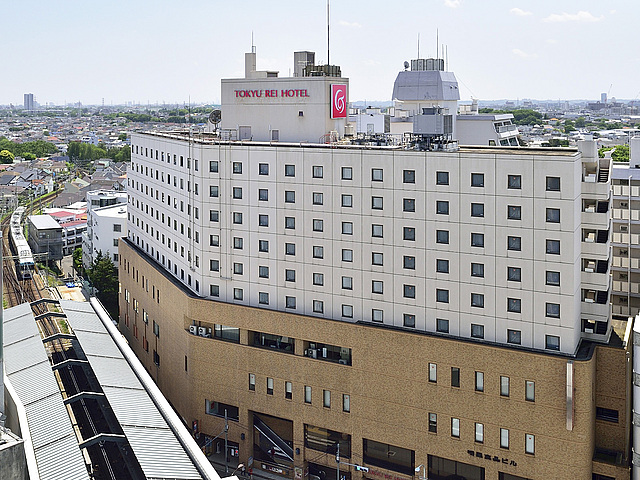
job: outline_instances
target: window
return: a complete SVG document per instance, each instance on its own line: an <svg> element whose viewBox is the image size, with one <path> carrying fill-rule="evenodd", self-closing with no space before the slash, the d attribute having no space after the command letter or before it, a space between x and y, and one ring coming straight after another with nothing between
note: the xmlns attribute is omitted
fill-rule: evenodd
<svg viewBox="0 0 640 480"><path fill-rule="evenodd" d="M479 443L483 443L483 437L484 439L483 432L483 424L481 423L477 423L476 421L475 426L475 441Z"/></svg>
<svg viewBox="0 0 640 480"><path fill-rule="evenodd" d="M347 262L352 262L353 260L353 250L349 249L342 249L342 261Z"/></svg>
<svg viewBox="0 0 640 480"><path fill-rule="evenodd" d="M548 254L552 254L559 255L560 253L560 241L558 240L551 240L547 239L546 242L546 253Z"/></svg>
<svg viewBox="0 0 640 480"><path fill-rule="evenodd" d="M219 187L214 185L211 185L210 188L210 197L214 197L214 198L219 196Z"/></svg>
<svg viewBox="0 0 640 480"><path fill-rule="evenodd" d="M217 285L210 285L210 296L217 297L219 297L219 286Z"/></svg>
<svg viewBox="0 0 640 480"><path fill-rule="evenodd" d="M285 176L288 177L294 177L295 175L295 165L292 165L288 164L290 165L285 165Z"/></svg>
<svg viewBox="0 0 640 480"><path fill-rule="evenodd" d="M415 170L403 170L403 183L415 184Z"/></svg>
<svg viewBox="0 0 640 480"><path fill-rule="evenodd" d="M535 454L535 436L532 434L525 434L525 453L530 454Z"/></svg>
<svg viewBox="0 0 640 480"><path fill-rule="evenodd" d="M250 372L249 377L249 390L251 391L255 391L255 387L256 379L255 374L251 374Z"/></svg>
<svg viewBox="0 0 640 480"><path fill-rule="evenodd" d="M261 201L268 201L268 189L259 189L258 194L258 200Z"/></svg>
<svg viewBox="0 0 640 480"><path fill-rule="evenodd" d="M323 301L315 300L313 300L313 312L316 313L323 313Z"/></svg>
<svg viewBox="0 0 640 480"><path fill-rule="evenodd" d="M371 199L371 208L374 209L379 210L383 209L383 197L376 196L372 196Z"/></svg>
<svg viewBox="0 0 640 480"><path fill-rule="evenodd" d="M323 247L321 246L314 246L313 249L313 258L317 258L322 259L323 257Z"/></svg>
<svg viewBox="0 0 640 480"><path fill-rule="evenodd" d="M269 293L265 292L259 292L259 304L268 305L269 303Z"/></svg>
<svg viewBox="0 0 640 480"><path fill-rule="evenodd" d="M321 273L313 273L313 283L314 285L323 286L324 284L324 275Z"/></svg>
<svg viewBox="0 0 640 480"><path fill-rule="evenodd" d="M383 181L383 169L373 168L371 171L371 180L374 181Z"/></svg>
<svg viewBox="0 0 640 480"><path fill-rule="evenodd" d="M484 277L484 264L476 263L471 263L471 276L474 277Z"/></svg>
<svg viewBox="0 0 640 480"><path fill-rule="evenodd" d="M517 298L508 298L507 301L507 311L513 313L521 313L521 299Z"/></svg>
<svg viewBox="0 0 640 480"><path fill-rule="evenodd" d="M269 250L269 242L266 240L259 240L259 252L268 252Z"/></svg>
<svg viewBox="0 0 640 480"><path fill-rule="evenodd" d="M234 237L233 239L234 249L238 249L242 250L243 248L243 238L239 237Z"/></svg>
<svg viewBox="0 0 640 480"><path fill-rule="evenodd" d="M508 189L521 189L521 175L508 175Z"/></svg>
<svg viewBox="0 0 640 480"><path fill-rule="evenodd" d="M313 178L323 178L323 166L313 166L312 169L312 174Z"/></svg>
<svg viewBox="0 0 640 480"><path fill-rule="evenodd" d="M618 410L615 410L596 406L596 419L614 423L618 423L619 419L619 414Z"/></svg>
<svg viewBox="0 0 640 480"><path fill-rule="evenodd" d="M379 309L372 309L372 321L377 322L383 322L383 310Z"/></svg>
<svg viewBox="0 0 640 480"><path fill-rule="evenodd" d="M351 305L342 304L342 316L346 318L353 318L353 306Z"/></svg>
<svg viewBox="0 0 640 480"><path fill-rule="evenodd" d="M547 208L546 211L546 222L551 223L560 223L560 209L556 208Z"/></svg>
<svg viewBox="0 0 640 480"><path fill-rule="evenodd" d="M285 203L295 203L295 191L285 191Z"/></svg>
<svg viewBox="0 0 640 480"><path fill-rule="evenodd" d="M521 331L517 330L508 329L507 332L507 342L509 343L521 345Z"/></svg>
<svg viewBox="0 0 640 480"><path fill-rule="evenodd" d="M269 216L264 214L260 214L259 217L259 226L268 226L269 224Z"/></svg>
<svg viewBox="0 0 640 480"><path fill-rule="evenodd" d="M484 187L484 174L482 173L471 173L471 186L474 187Z"/></svg>
<svg viewBox="0 0 640 480"><path fill-rule="evenodd" d="M353 223L351 222L342 222L342 234L347 235L352 235L353 233Z"/></svg>
<svg viewBox="0 0 640 480"><path fill-rule="evenodd" d="M449 231L445 230L437 230L436 233L436 243L445 244L449 244Z"/></svg>
<svg viewBox="0 0 640 480"><path fill-rule="evenodd" d="M383 225L375 224L373 224L372 227L372 237L381 238L383 237Z"/></svg>
<svg viewBox="0 0 640 480"><path fill-rule="evenodd" d="M262 278L269 278L269 267L267 266L259 266L259 277Z"/></svg>
<svg viewBox="0 0 640 480"><path fill-rule="evenodd" d="M323 193L319 192L313 192L313 196L312 199L313 205L323 205Z"/></svg>
<svg viewBox="0 0 640 480"><path fill-rule="evenodd" d="M269 165L264 163L260 163L259 166L259 175L269 175Z"/></svg>
<svg viewBox="0 0 640 480"><path fill-rule="evenodd" d="M457 418L451 418L451 436L457 438L461 437L460 436L460 420Z"/></svg>
<svg viewBox="0 0 640 480"><path fill-rule="evenodd" d="M210 161L209 164L211 173L218 173L219 167L218 161Z"/></svg>
<svg viewBox="0 0 640 480"><path fill-rule="evenodd" d="M436 259L436 272L441 273L449 273L449 260L443 259Z"/></svg>
<svg viewBox="0 0 640 480"><path fill-rule="evenodd" d="M273 378L267 377L267 394L269 395L273 395L274 386L274 382Z"/></svg>
<svg viewBox="0 0 640 480"><path fill-rule="evenodd" d="M471 203L471 216L474 217L484 217L484 204L482 203Z"/></svg>
<svg viewBox="0 0 640 480"><path fill-rule="evenodd" d="M471 293L471 306L480 308L484 308L484 296L483 294L475 293Z"/></svg>
<svg viewBox="0 0 640 480"><path fill-rule="evenodd" d="M323 230L323 220L321 219L313 219L313 231L322 232Z"/></svg>
<svg viewBox="0 0 640 480"><path fill-rule="evenodd" d="M484 392L484 376L483 372L480 372L476 371L475 374L475 391L482 392Z"/></svg>
<svg viewBox="0 0 640 480"><path fill-rule="evenodd" d="M554 271L546 271L546 284L548 285L559 286L560 284L560 272Z"/></svg>
<svg viewBox="0 0 640 480"><path fill-rule="evenodd" d="M449 172L443 171L437 171L436 174L436 184L439 185L449 185Z"/></svg>
<svg viewBox="0 0 640 480"><path fill-rule="evenodd" d="M436 212L437 214L448 215L449 213L449 202L447 201L437 201L436 204Z"/></svg>
<svg viewBox="0 0 640 480"><path fill-rule="evenodd" d="M509 430L504 428L500 428L500 447L506 449L510 448L509 447Z"/></svg>
<svg viewBox="0 0 640 480"><path fill-rule="evenodd" d="M560 177L546 177L546 190L549 191L555 191L559 192L560 190Z"/></svg>
<svg viewBox="0 0 640 480"><path fill-rule="evenodd" d="M382 253L374 252L372 254L372 265L381 266L383 265L383 255Z"/></svg>
<svg viewBox="0 0 640 480"><path fill-rule="evenodd" d="M210 246L219 246L219 235L210 235Z"/></svg>
<svg viewBox="0 0 640 480"><path fill-rule="evenodd" d="M429 382L436 383L437 383L437 364L433 363L429 363Z"/></svg>
<svg viewBox="0 0 640 480"><path fill-rule="evenodd" d="M508 250L517 251L521 251L521 237L515 236L508 236L508 240L507 245Z"/></svg>
<svg viewBox="0 0 640 480"><path fill-rule="evenodd" d="M312 391L311 386L305 386L304 389L304 402L308 404L311 404L312 402Z"/></svg>
<svg viewBox="0 0 640 480"><path fill-rule="evenodd" d="M403 286L403 294L404 298L408 298L415 299L416 292L415 285L412 285L406 284L404 285Z"/></svg>
<svg viewBox="0 0 640 480"><path fill-rule="evenodd" d="M415 241L415 228L413 227L403 227L403 239L409 241Z"/></svg>
<svg viewBox="0 0 640 480"><path fill-rule="evenodd" d="M243 300L243 289L239 288L234 288L233 291L233 296L234 300Z"/></svg>
<svg viewBox="0 0 640 480"><path fill-rule="evenodd" d="M295 217L285 217L285 229L295 229Z"/></svg>
<svg viewBox="0 0 640 480"><path fill-rule="evenodd" d="M352 167L343 167L341 168L342 180L352 180L353 178L353 174Z"/></svg>
<svg viewBox="0 0 640 480"><path fill-rule="evenodd" d="M546 349L559 351L560 349L560 337L558 336L550 335L546 335L545 338L545 347Z"/></svg>
<svg viewBox="0 0 640 480"><path fill-rule="evenodd" d="M508 376L500 376L500 395L505 397L509 397L510 391L510 380Z"/></svg>
<svg viewBox="0 0 640 480"><path fill-rule="evenodd" d="M509 281L513 281L520 282L521 280L521 268L517 267L507 267L507 280Z"/></svg>
<svg viewBox="0 0 640 480"><path fill-rule="evenodd" d="M372 280L372 293L381 294L383 293L383 282L381 281Z"/></svg>
<svg viewBox="0 0 640 480"><path fill-rule="evenodd" d="M483 339L484 337L484 326L479 324L471 324L471 336L472 338L476 338Z"/></svg>
<svg viewBox="0 0 640 480"><path fill-rule="evenodd" d="M451 386L454 387L460 387L460 368L458 367L451 367Z"/></svg>
<svg viewBox="0 0 640 480"><path fill-rule="evenodd" d="M555 318L559 318L560 316L560 304L554 303L548 303L547 301L546 306L546 316L548 317Z"/></svg>
<svg viewBox="0 0 640 480"><path fill-rule="evenodd" d="M233 267L234 274L241 275L243 274L243 264L241 263L235 263L234 262Z"/></svg>
<svg viewBox="0 0 640 480"><path fill-rule="evenodd" d="M323 390L323 406L327 408L330 408L331 406L331 392L328 390Z"/></svg>
<svg viewBox="0 0 640 480"><path fill-rule="evenodd" d="M507 218L510 219L521 220L521 206L508 205L508 209Z"/></svg>
<svg viewBox="0 0 640 480"><path fill-rule="evenodd" d="M285 255L291 255L295 256L295 244L293 243L285 243Z"/></svg>
<svg viewBox="0 0 640 480"><path fill-rule="evenodd" d="M291 269L285 269L285 281L290 282L295 282L295 270Z"/></svg>
<svg viewBox="0 0 640 480"><path fill-rule="evenodd" d="M285 398L288 399L292 399L292 382L286 381L285 384Z"/></svg>
<svg viewBox="0 0 640 480"><path fill-rule="evenodd" d="M236 174L241 174L242 172L242 163L240 162L233 162L233 173Z"/></svg>
<svg viewBox="0 0 640 480"><path fill-rule="evenodd" d="M484 247L484 234L480 233L471 233L471 246L478 247Z"/></svg>
<svg viewBox="0 0 640 480"><path fill-rule="evenodd" d="M285 299L285 308L291 309L295 309L296 307L296 297L290 296L286 296Z"/></svg>
<svg viewBox="0 0 640 480"><path fill-rule="evenodd" d="M353 278L348 276L343 276L342 279L342 288L348 290L352 290L353 286Z"/></svg>
<svg viewBox="0 0 640 480"><path fill-rule="evenodd" d="M535 401L535 382L533 381L528 381L528 379L525 383L525 399L532 402Z"/></svg>
<svg viewBox="0 0 640 480"><path fill-rule="evenodd" d="M233 187L232 191L234 200L235 199L242 199L242 188L240 187Z"/></svg>
<svg viewBox="0 0 640 480"><path fill-rule="evenodd" d="M445 303L449 303L449 290L443 289L436 289L436 302Z"/></svg>
<svg viewBox="0 0 640 480"><path fill-rule="evenodd" d="M214 259L210 260L210 271L219 271L219 260L212 260Z"/></svg>
<svg viewBox="0 0 640 480"><path fill-rule="evenodd" d="M348 394L343 394L343 412L350 412L350 395Z"/></svg>
<svg viewBox="0 0 640 480"><path fill-rule="evenodd" d="M233 212L233 223L236 224L242 224L243 222L243 214L240 212Z"/></svg>
<svg viewBox="0 0 640 480"><path fill-rule="evenodd" d="M403 211L406 212L415 212L415 199L409 198L404 198L403 201Z"/></svg>
<svg viewBox="0 0 640 480"><path fill-rule="evenodd" d="M437 433L437 414L433 413L429 413L429 424L428 426L429 432L433 433Z"/></svg>
<svg viewBox="0 0 640 480"><path fill-rule="evenodd" d="M403 314L403 325L404 327L415 328L415 315L413 314Z"/></svg>
<svg viewBox="0 0 640 480"><path fill-rule="evenodd" d="M341 201L342 208L343 207L352 207L353 205L353 199L352 195L348 194L342 194Z"/></svg>
<svg viewBox="0 0 640 480"><path fill-rule="evenodd" d="M438 319L440 318L436 319L436 331L440 333L449 333L449 320L445 319Z"/></svg>
<svg viewBox="0 0 640 480"><path fill-rule="evenodd" d="M415 257L413 256L403 256L403 268L413 270L415 270Z"/></svg>

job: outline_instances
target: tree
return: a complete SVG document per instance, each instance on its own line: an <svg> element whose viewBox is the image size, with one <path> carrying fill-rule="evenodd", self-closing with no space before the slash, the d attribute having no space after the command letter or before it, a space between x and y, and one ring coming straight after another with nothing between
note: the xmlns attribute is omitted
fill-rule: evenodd
<svg viewBox="0 0 640 480"><path fill-rule="evenodd" d="M118 317L118 275L115 267L110 257L103 255L100 250L97 256L88 272L88 277L93 285L98 291L97 296L114 319Z"/></svg>
<svg viewBox="0 0 640 480"><path fill-rule="evenodd" d="M3 150L1 151L0 152L0 163L4 164L8 164L13 163L15 157L13 153L8 150Z"/></svg>
<svg viewBox="0 0 640 480"><path fill-rule="evenodd" d="M73 263L73 268L80 274L84 276L84 269L82 259L82 248L79 247L74 250L72 255Z"/></svg>
<svg viewBox="0 0 640 480"><path fill-rule="evenodd" d="M579 128L583 128L586 126L586 122L585 117L581 116L577 118L575 122L575 126Z"/></svg>
<svg viewBox="0 0 640 480"><path fill-rule="evenodd" d="M118 139L122 141L126 141L127 139L127 134L125 133L121 133L118 137Z"/></svg>

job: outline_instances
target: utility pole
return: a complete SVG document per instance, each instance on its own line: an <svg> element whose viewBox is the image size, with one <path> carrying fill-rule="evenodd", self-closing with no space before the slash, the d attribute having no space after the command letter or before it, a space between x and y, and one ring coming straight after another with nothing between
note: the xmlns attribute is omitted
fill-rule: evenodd
<svg viewBox="0 0 640 480"><path fill-rule="evenodd" d="M225 427L224 431L225 435L225 449L224 453L225 463L225 473L228 473L228 463L227 459L228 451L228 428L229 430L228 422L227 409L225 409Z"/></svg>
<svg viewBox="0 0 640 480"><path fill-rule="evenodd" d="M337 467L336 472L337 470L336 476L336 480L340 480L340 446L338 442L336 445L336 459Z"/></svg>

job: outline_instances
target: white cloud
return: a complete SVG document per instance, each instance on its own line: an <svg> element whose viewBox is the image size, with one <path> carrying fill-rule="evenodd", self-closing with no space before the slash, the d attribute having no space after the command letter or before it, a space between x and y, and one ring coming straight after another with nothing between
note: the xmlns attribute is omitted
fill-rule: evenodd
<svg viewBox="0 0 640 480"><path fill-rule="evenodd" d="M510 13L517 16L527 16L532 15L532 12L530 11L526 11L516 7L510 10Z"/></svg>
<svg viewBox="0 0 640 480"><path fill-rule="evenodd" d="M363 26L362 25L356 22L349 22L342 20L340 20L339 23L340 26L351 28L360 28Z"/></svg>
<svg viewBox="0 0 640 480"><path fill-rule="evenodd" d="M536 58L537 56L537 54L532 54L528 53L516 48L514 48L513 50L512 48L512 53L517 56L521 58Z"/></svg>
<svg viewBox="0 0 640 480"><path fill-rule="evenodd" d="M445 0L444 5L450 8L456 8L460 6L462 0Z"/></svg>
<svg viewBox="0 0 640 480"><path fill-rule="evenodd" d="M557 44L557 40L555 39L550 38L545 41L549 44Z"/></svg>
<svg viewBox="0 0 640 480"><path fill-rule="evenodd" d="M575 14L571 14L564 12L561 14L551 14L543 20L546 22L583 22L587 23L601 21L605 16L596 17L588 11L580 11Z"/></svg>

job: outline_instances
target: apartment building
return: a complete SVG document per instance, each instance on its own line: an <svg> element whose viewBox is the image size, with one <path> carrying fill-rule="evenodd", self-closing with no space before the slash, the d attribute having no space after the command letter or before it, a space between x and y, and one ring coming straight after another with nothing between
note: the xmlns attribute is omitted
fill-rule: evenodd
<svg viewBox="0 0 640 480"><path fill-rule="evenodd" d="M127 193L108 190L98 190L87 193L87 228L82 234L83 265L86 269L90 268L99 253L110 257L117 269L118 266L118 249L119 239L127 233L126 210Z"/></svg>
<svg viewBox="0 0 640 480"><path fill-rule="evenodd" d="M261 469L290 478L337 476L336 453L340 453L340 478L466 478L471 479L628 478L630 413L629 322L610 320L610 163L598 157L594 142L582 142L579 149L457 148L453 135L455 118L432 104L456 78L448 71L445 84L415 84L415 98L430 98L428 107L416 100L415 111L443 118L416 118L418 141L400 146L234 141L211 135L144 133L132 134L132 159L128 177L127 238L120 243L120 330L182 417L202 433L204 449L219 449L217 434L228 417L231 453ZM281 137L308 100L303 95L295 102L273 98L253 106L236 126L250 127L267 116ZM305 136L324 138L335 95L333 84L349 85L342 77L325 77L326 110L305 116ZM223 80L223 91L282 91L279 78L271 76L252 83L249 73L242 79ZM430 134L419 125L439 123L446 127ZM235 115L242 111L233 95ZM305 77L295 79L303 92ZM329 138L342 136L338 128Z"/></svg>

